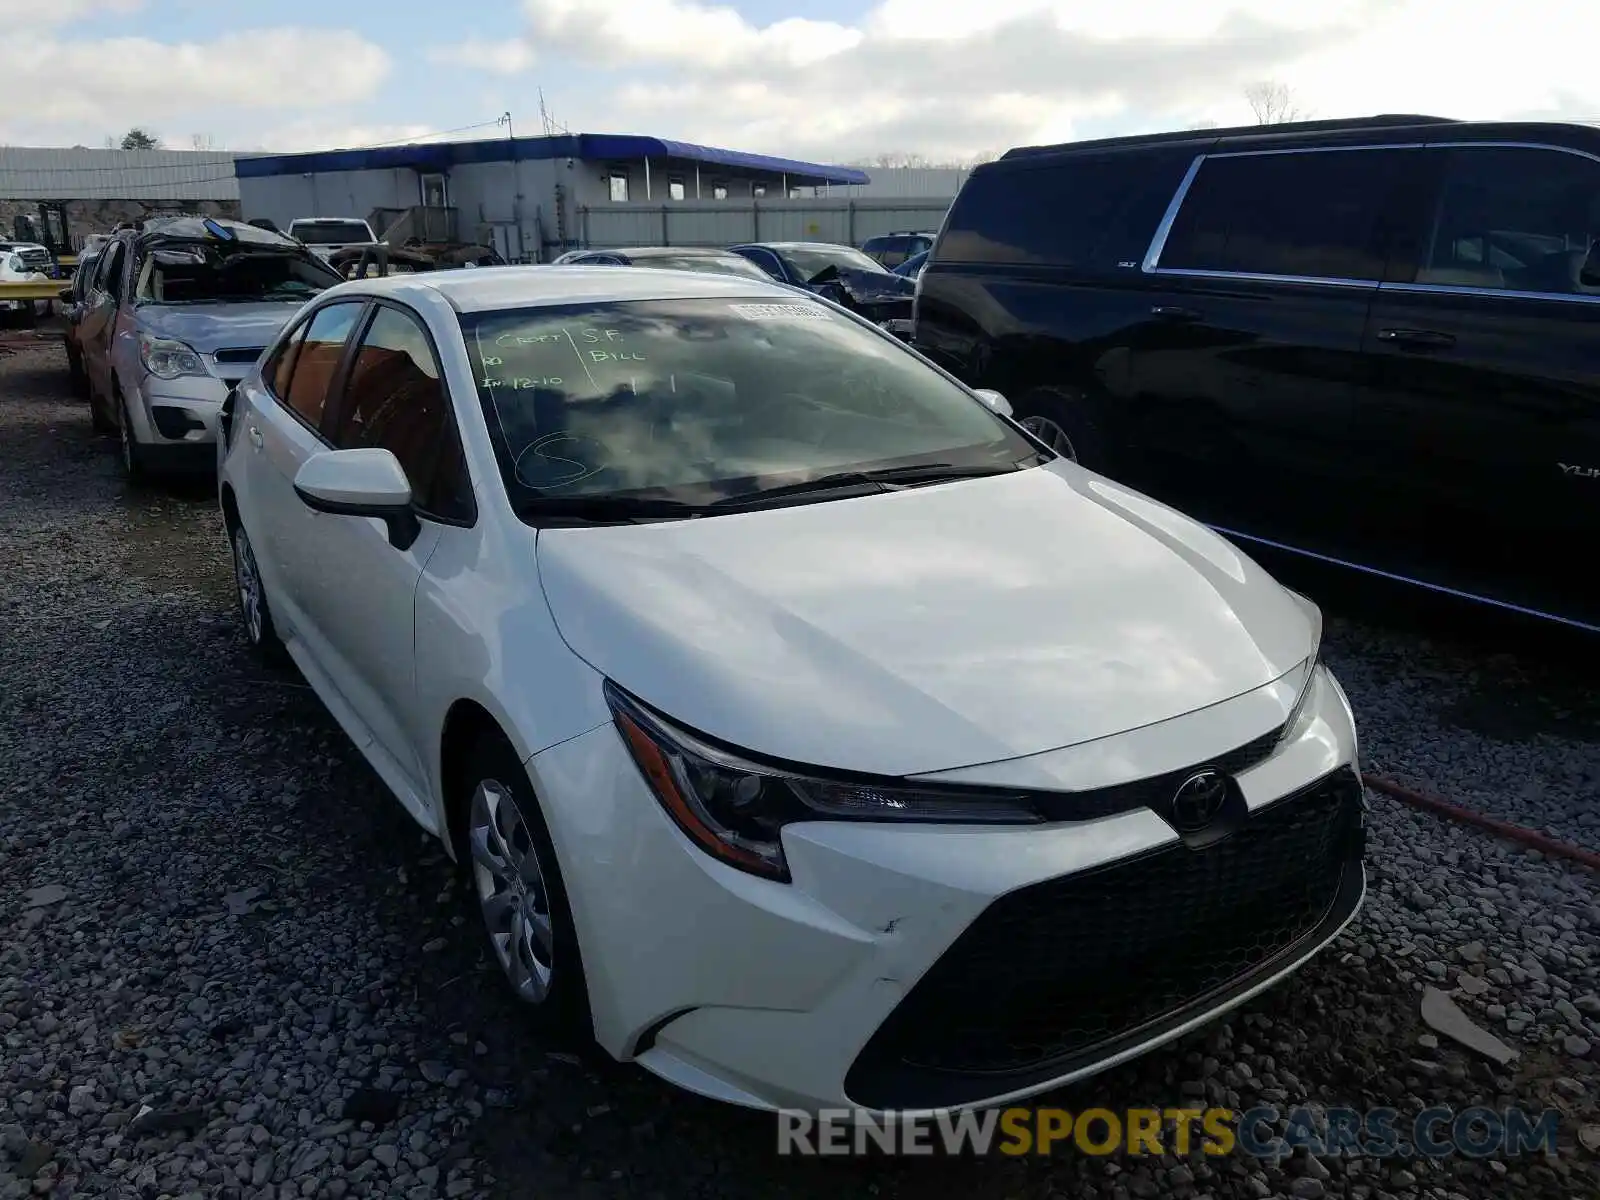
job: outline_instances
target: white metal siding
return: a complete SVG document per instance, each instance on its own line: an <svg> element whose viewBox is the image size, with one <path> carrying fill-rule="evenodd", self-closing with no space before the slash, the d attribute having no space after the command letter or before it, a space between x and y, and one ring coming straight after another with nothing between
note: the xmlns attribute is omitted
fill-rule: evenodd
<svg viewBox="0 0 1600 1200"><path fill-rule="evenodd" d="M300 217L323 216L366 218L374 208L409 208L420 204L418 174L409 168L387 169L253 177L238 180L241 209L245 218L267 217L286 230L290 222Z"/></svg>
<svg viewBox="0 0 1600 1200"><path fill-rule="evenodd" d="M724 246L751 241L817 241L857 245L869 238L896 231L938 230L949 204L941 199L869 200L799 199L783 201L594 205L579 209L576 237L590 248L660 245Z"/></svg>
<svg viewBox="0 0 1600 1200"><path fill-rule="evenodd" d="M833 185L825 191L830 198L869 198L873 199L938 198L953 200L971 170L966 168L869 168L870 183L863 185Z"/></svg>
<svg viewBox="0 0 1600 1200"><path fill-rule="evenodd" d="M0 198L60 200L77 199L230 200L239 198L239 186L234 174L235 154L228 152L145 150L131 151L77 148L0 147Z"/></svg>

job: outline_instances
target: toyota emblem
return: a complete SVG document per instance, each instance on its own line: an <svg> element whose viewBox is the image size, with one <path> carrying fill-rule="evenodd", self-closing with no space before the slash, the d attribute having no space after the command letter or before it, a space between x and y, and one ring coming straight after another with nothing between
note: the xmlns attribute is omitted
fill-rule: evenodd
<svg viewBox="0 0 1600 1200"><path fill-rule="evenodd" d="M1227 800L1227 779L1221 774L1212 770L1204 770L1190 776L1177 788L1172 801L1172 822L1179 831L1185 833L1196 833L1206 828L1221 812Z"/></svg>

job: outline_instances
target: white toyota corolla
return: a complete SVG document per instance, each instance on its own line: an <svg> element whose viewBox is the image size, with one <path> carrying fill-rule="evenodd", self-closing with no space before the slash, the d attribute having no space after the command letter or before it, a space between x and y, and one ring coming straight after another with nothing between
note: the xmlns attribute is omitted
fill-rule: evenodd
<svg viewBox="0 0 1600 1200"><path fill-rule="evenodd" d="M1320 613L1203 525L1053 454L1009 421L1003 397L972 392L886 333L823 300L745 278L621 268L512 267L346 282L309 302L227 402L219 451L220 492L247 636L265 654L288 655L411 815L469 869L491 953L538 1016L692 1091L753 1107L923 1113L1019 1099L1142 1053L1242 1002L1300 966L1348 924L1364 897L1364 805L1347 698L1319 659Z"/></svg>

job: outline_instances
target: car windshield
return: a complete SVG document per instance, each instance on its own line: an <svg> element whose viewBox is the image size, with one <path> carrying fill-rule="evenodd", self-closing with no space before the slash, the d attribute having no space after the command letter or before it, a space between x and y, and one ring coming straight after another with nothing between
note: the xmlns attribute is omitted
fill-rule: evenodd
<svg viewBox="0 0 1600 1200"><path fill-rule="evenodd" d="M459 318L470 357L479 365L479 394L512 503L535 509L540 501L632 497L697 505L839 473L904 468L920 463L984 474L1038 461L1038 448L974 397L897 342L810 299L776 302L769 297L653 300L468 313Z"/></svg>
<svg viewBox="0 0 1600 1200"><path fill-rule="evenodd" d="M640 255L632 259L633 266L696 271L720 274L729 274L769 281L769 276L756 265L738 255Z"/></svg>
<svg viewBox="0 0 1600 1200"><path fill-rule="evenodd" d="M865 253L847 246L826 246L785 247L778 251L801 279L811 282L830 268L839 269L855 269L881 274L888 273L886 268Z"/></svg>
<svg viewBox="0 0 1600 1200"><path fill-rule="evenodd" d="M139 273L137 302L166 304L304 300L344 281L338 273L306 252L246 251L220 254L212 245L158 247L146 255Z"/></svg>
<svg viewBox="0 0 1600 1200"><path fill-rule="evenodd" d="M328 221L304 224L292 223L289 235L307 244L325 245L368 242L374 240L365 223L353 221Z"/></svg>

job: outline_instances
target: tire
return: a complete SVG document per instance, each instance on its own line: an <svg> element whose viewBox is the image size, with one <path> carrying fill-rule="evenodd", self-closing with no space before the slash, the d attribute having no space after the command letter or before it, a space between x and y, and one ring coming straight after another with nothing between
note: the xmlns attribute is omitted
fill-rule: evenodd
<svg viewBox="0 0 1600 1200"><path fill-rule="evenodd" d="M288 664L289 656L276 631L251 541L241 522L231 522L229 528L241 625L247 643L258 657L269 666L280 667Z"/></svg>
<svg viewBox="0 0 1600 1200"><path fill-rule="evenodd" d="M130 484L139 485L149 481L149 473L141 447L134 436L132 419L126 402L118 394L116 401L119 416L118 427L120 451L125 476ZM112 386L114 391L120 392L120 386L113 377Z"/></svg>
<svg viewBox="0 0 1600 1200"><path fill-rule="evenodd" d="M586 1043L593 1038L585 972L565 888L543 812L517 755L499 731L485 731L467 752L455 793L462 807L455 829L457 858L467 871L470 894L479 912L485 947L492 961L499 965L511 992L528 1008L542 1031L562 1041Z"/></svg>
<svg viewBox="0 0 1600 1200"><path fill-rule="evenodd" d="M1057 452L1090 470L1105 474L1112 468L1107 438L1093 415L1091 403L1085 394L1074 389L1050 387L1033 389L1013 403L1016 420Z"/></svg>

